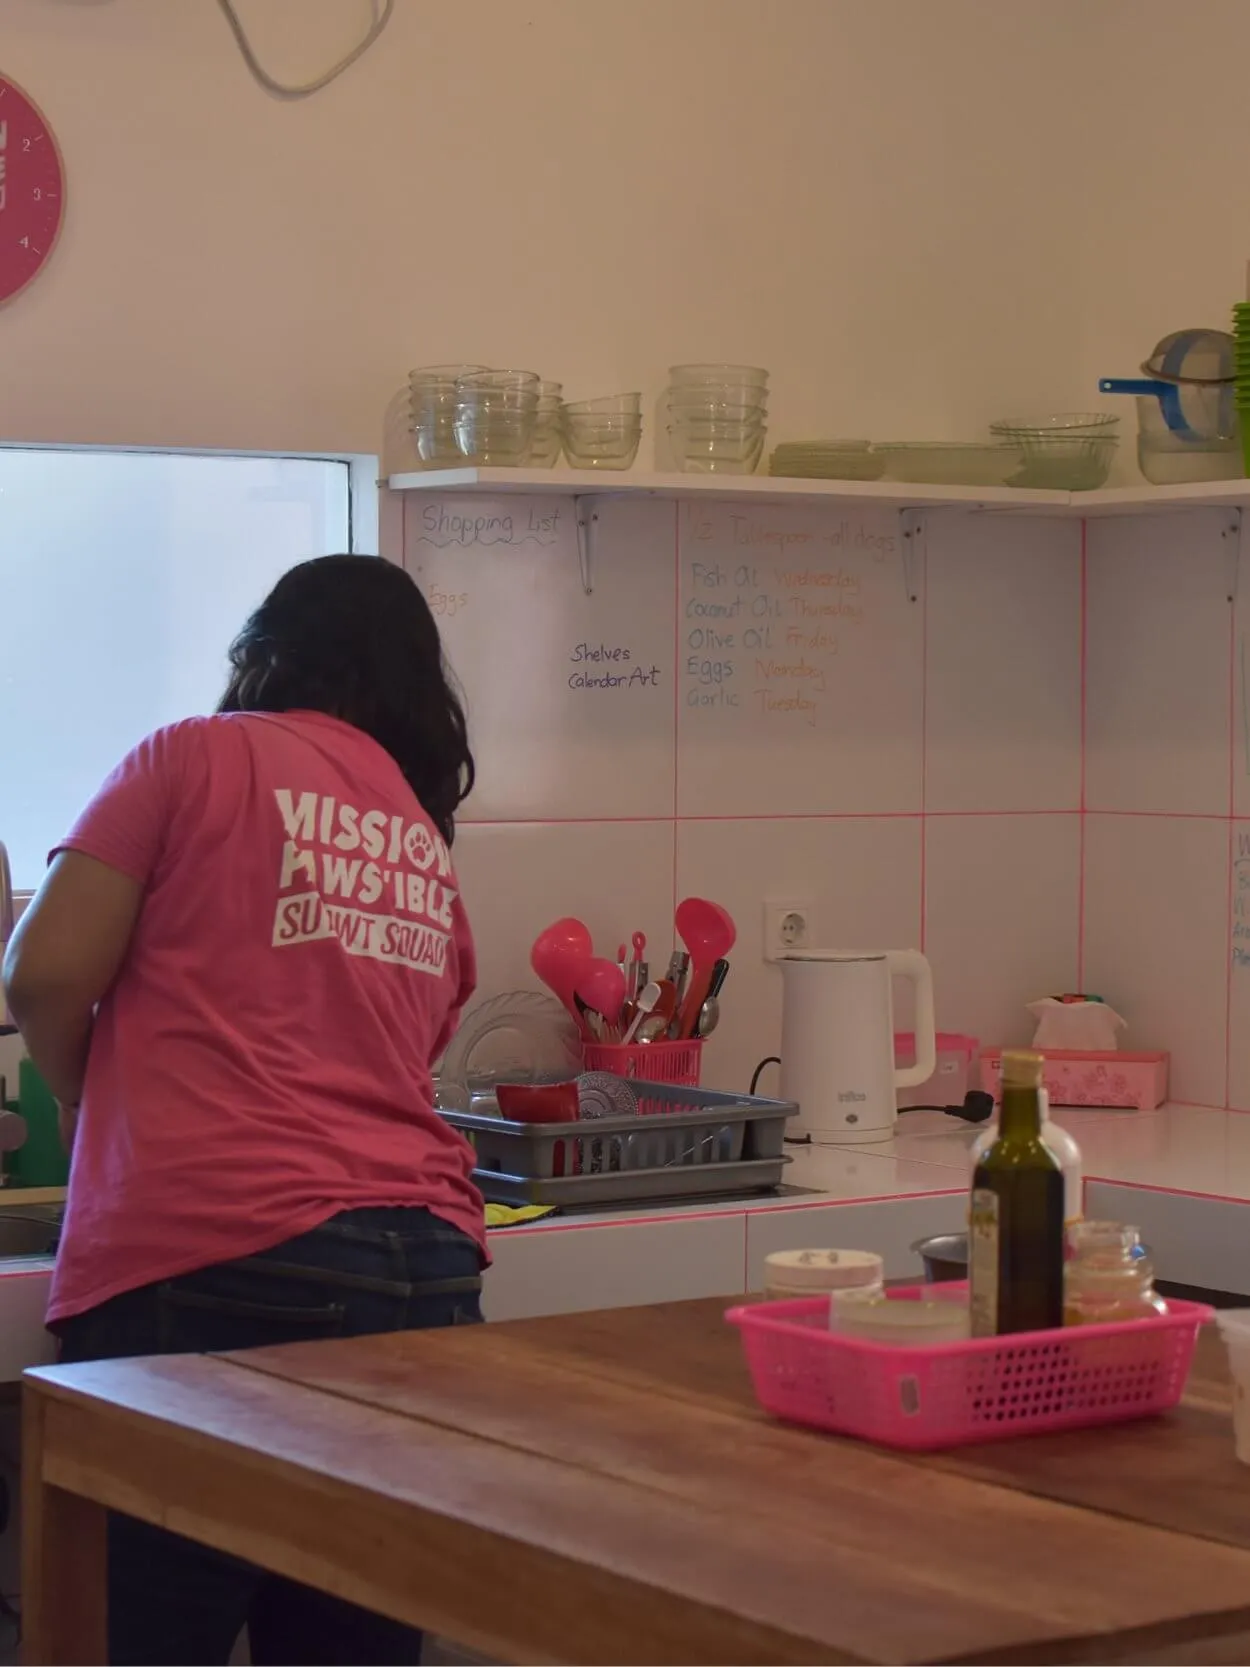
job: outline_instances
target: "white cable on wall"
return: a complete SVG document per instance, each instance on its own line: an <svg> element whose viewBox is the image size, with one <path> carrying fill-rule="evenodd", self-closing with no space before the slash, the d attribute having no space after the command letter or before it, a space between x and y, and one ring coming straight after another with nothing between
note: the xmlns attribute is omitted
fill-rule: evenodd
<svg viewBox="0 0 1250 1667"><path fill-rule="evenodd" d="M305 98L323 89L350 67L370 48L383 32L393 13L395 0L381 0L381 10L377 0L372 0L373 21L365 36L353 50L322 75L307 83L295 85L281 83L269 75L258 60L236 11L232 0L218 0L218 4L226 19L249 71L261 87L275 96L288 99Z"/></svg>

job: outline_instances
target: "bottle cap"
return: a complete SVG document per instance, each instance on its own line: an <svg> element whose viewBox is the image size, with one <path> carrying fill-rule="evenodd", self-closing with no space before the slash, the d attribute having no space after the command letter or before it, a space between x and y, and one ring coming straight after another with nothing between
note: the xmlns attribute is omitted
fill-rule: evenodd
<svg viewBox="0 0 1250 1667"><path fill-rule="evenodd" d="M1039 1089L1043 1086L1043 1074L1044 1060L1041 1054L1024 1050L1004 1050L1001 1061L1001 1078L1003 1087Z"/></svg>

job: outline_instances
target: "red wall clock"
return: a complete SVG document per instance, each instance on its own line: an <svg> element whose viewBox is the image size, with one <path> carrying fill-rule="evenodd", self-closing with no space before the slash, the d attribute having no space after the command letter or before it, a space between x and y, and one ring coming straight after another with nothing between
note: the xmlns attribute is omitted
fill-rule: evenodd
<svg viewBox="0 0 1250 1667"><path fill-rule="evenodd" d="M15 83L0 74L0 306L26 288L45 266L57 242L65 212L65 175L59 148L51 129L39 109Z"/></svg>

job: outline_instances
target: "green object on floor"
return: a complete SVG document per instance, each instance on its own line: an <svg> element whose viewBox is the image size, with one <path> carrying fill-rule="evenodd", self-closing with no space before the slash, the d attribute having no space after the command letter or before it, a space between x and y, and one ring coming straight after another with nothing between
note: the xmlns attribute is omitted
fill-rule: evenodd
<svg viewBox="0 0 1250 1667"><path fill-rule="evenodd" d="M23 1059L19 1066L18 1099L5 1108L20 1113L27 1125L27 1137L23 1147L4 1156L4 1170L10 1188L63 1187L68 1183L69 1160L61 1143L57 1102L29 1059Z"/></svg>

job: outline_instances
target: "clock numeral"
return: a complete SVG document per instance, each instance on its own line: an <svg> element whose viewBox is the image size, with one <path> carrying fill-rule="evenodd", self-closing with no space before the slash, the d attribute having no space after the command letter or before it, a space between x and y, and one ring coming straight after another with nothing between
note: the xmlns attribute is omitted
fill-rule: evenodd
<svg viewBox="0 0 1250 1667"><path fill-rule="evenodd" d="M35 187L33 193L34 201L38 202L42 200L42 188Z"/></svg>
<svg viewBox="0 0 1250 1667"><path fill-rule="evenodd" d="M22 149L24 153L29 153L32 148L32 140L28 137L24 137L22 141Z"/></svg>
<svg viewBox="0 0 1250 1667"><path fill-rule="evenodd" d="M29 236L24 236L19 239L20 246L29 249Z"/></svg>

